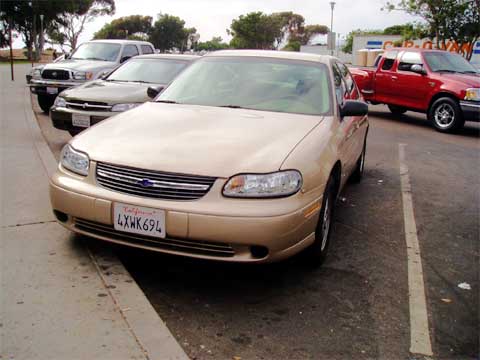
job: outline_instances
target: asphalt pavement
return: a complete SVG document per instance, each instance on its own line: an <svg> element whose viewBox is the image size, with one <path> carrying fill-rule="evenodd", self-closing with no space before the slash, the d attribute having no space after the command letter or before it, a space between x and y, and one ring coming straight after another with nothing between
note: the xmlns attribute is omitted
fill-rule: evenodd
<svg viewBox="0 0 480 360"><path fill-rule="evenodd" d="M410 320L407 252L399 162L399 144L404 144L406 165L409 169L414 215L421 252L428 318L428 328L435 359L479 359L479 314L480 128L479 124L470 123L458 134L441 134L430 128L423 115L409 112L402 116L392 116L384 106L371 106L365 175L361 184L348 184L338 202L330 256L322 268L313 268L306 265L301 256L276 264L257 266L233 265L167 256L119 247L112 247L191 359L398 359L427 358L410 354ZM39 123L53 153L58 155L63 145L70 137L67 133L53 128L48 118L36 109ZM471 291L458 286L462 283L469 284Z"/></svg>

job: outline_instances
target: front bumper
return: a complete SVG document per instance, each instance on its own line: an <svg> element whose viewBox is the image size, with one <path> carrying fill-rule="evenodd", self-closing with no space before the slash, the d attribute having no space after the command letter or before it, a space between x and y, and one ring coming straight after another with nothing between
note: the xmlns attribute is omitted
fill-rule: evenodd
<svg viewBox="0 0 480 360"><path fill-rule="evenodd" d="M477 102L471 101L460 101L460 106L462 110L463 116L465 121L473 121L480 122L480 102L476 101Z"/></svg>
<svg viewBox="0 0 480 360"><path fill-rule="evenodd" d="M58 129L63 130L71 131L71 130L79 132L86 129L86 127L82 127L74 126L72 122L72 114L86 115L90 116L90 126L119 113L115 113L104 111L100 112L86 111L64 108L58 108L53 106L50 111L50 116L52 120L53 126Z"/></svg>
<svg viewBox="0 0 480 360"><path fill-rule="evenodd" d="M92 162L90 175L85 178L70 173L60 166L57 172L52 177L50 185L50 195L52 207L60 223L72 231L103 240L144 249L185 256L223 261L260 263L277 261L292 256L313 243L321 201L318 191L304 194L300 192L288 198L274 199L233 199L222 197L221 192L226 179L217 179L212 188L203 198L193 201L171 201L139 197L112 191L96 185L95 174L96 163ZM122 233L113 229L113 206L114 202L161 209L166 211L166 239L155 239L133 234Z"/></svg>
<svg viewBox="0 0 480 360"><path fill-rule="evenodd" d="M84 83L84 81L63 81L53 80L35 79L31 78L28 85L30 88L31 93L35 94L44 95L48 95L55 96L64 90ZM57 92L54 94L47 92L47 88L56 88Z"/></svg>

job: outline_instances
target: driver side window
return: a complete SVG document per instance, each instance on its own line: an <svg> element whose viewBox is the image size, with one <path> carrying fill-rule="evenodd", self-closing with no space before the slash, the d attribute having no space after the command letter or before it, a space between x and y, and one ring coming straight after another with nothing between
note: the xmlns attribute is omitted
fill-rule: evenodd
<svg viewBox="0 0 480 360"><path fill-rule="evenodd" d="M423 64L420 53L418 52L410 52L406 51L402 56L400 62L398 66L398 70L403 71L411 71L411 67L416 64L423 65Z"/></svg>

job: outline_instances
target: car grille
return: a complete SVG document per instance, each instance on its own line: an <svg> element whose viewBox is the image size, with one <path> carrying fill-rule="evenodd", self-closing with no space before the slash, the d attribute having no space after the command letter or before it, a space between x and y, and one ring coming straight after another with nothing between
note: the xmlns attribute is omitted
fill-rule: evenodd
<svg viewBox="0 0 480 360"><path fill-rule="evenodd" d="M65 70L46 69L44 70L43 70L41 74L42 78L46 79L61 80L68 80L70 79L70 75L69 71Z"/></svg>
<svg viewBox="0 0 480 360"><path fill-rule="evenodd" d="M209 191L216 179L213 177L189 175L162 172L158 172L118 166L104 163L97 163L96 175L98 183L104 187L119 192L145 197L172 200L193 200L201 198Z"/></svg>
<svg viewBox="0 0 480 360"><path fill-rule="evenodd" d="M143 235L126 233L115 230L113 226L99 223L75 217L74 222L76 228L89 234L106 237L120 242L164 250L169 250L193 254L198 254L219 257L233 257L236 253L231 245L206 241L197 241L185 239L165 238L156 238Z"/></svg>
<svg viewBox="0 0 480 360"><path fill-rule="evenodd" d="M66 107L71 109L87 111L109 111L111 110L111 106L110 106L106 103L101 102L78 100L68 100L66 103Z"/></svg>

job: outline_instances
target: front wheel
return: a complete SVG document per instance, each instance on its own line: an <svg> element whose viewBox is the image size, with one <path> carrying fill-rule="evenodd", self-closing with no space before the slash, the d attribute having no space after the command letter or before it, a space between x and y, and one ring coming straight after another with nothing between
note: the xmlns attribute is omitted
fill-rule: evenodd
<svg viewBox="0 0 480 360"><path fill-rule="evenodd" d="M462 113L459 105L457 101L451 98L447 97L443 97L436 100L431 106L428 113L428 119L434 126L437 131L442 132L453 132L463 127L464 121Z"/></svg>
<svg viewBox="0 0 480 360"><path fill-rule="evenodd" d="M330 177L325 189L321 209L317 226L315 233L315 238L314 242L310 247L306 249L306 255L313 265L320 265L325 261L329 247L332 222L336 197L336 186L334 177Z"/></svg>
<svg viewBox="0 0 480 360"><path fill-rule="evenodd" d="M44 113L48 114L51 107L52 106L53 106L55 98L51 96L43 95L37 95L38 104Z"/></svg>
<svg viewBox="0 0 480 360"><path fill-rule="evenodd" d="M391 113L396 115L400 115L405 113L408 110L405 108L400 106L392 105L388 105L388 107Z"/></svg>

